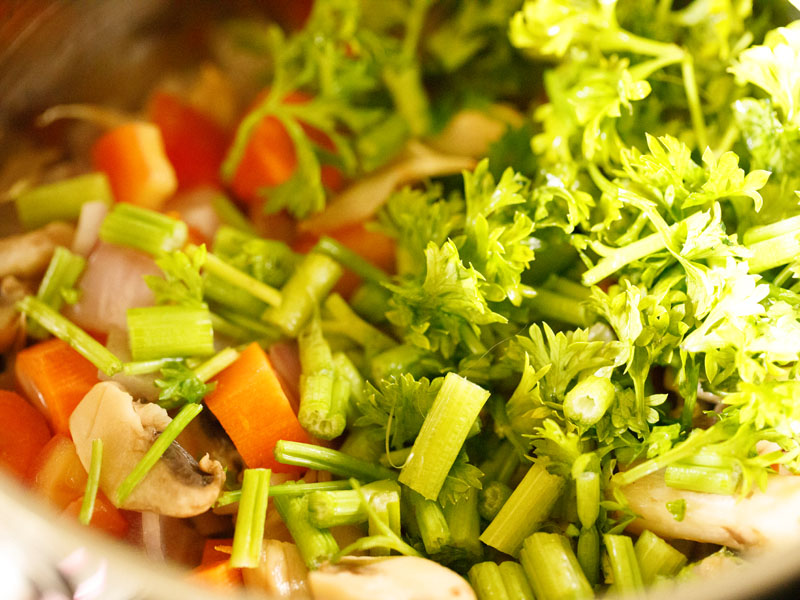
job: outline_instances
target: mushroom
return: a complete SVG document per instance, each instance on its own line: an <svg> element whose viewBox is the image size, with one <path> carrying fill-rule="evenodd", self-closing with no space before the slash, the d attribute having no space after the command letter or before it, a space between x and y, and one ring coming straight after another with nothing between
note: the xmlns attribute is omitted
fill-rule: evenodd
<svg viewBox="0 0 800 600"><path fill-rule="evenodd" d="M385 600L440 600L453 599L474 600L476 596L468 583L456 573L429 559L405 556L380 559L366 557L362 559L351 558L336 565L329 565L309 573L308 579L314 598L330 600L371 600L375 598L381 598Z"/></svg>
<svg viewBox="0 0 800 600"><path fill-rule="evenodd" d="M116 383L102 382L95 385L77 406L70 419L70 431L81 463L88 470L90 464L92 439L103 440L103 458L100 475L100 487L107 496L113 500L119 486L170 422L167 412L157 405L134 402L132 396ZM219 494L225 479L223 467L206 455L198 462L174 441L168 449L126 500L119 507L125 509L155 512L167 516L188 517L203 513L211 507Z"/></svg>
<svg viewBox="0 0 800 600"><path fill-rule="evenodd" d="M13 347L16 341L25 336L21 331L21 326L23 321L21 313L15 309L16 302L32 291L28 285L13 276L9 275L0 279L0 353L4 353Z"/></svg>
<svg viewBox="0 0 800 600"><path fill-rule="evenodd" d="M629 526L630 531L637 532L647 529L663 537L707 542L741 550L787 545L796 542L800 534L800 476L771 475L765 493L757 489L744 498L734 496L696 492L671 488L665 485L662 470L621 488L631 509L640 517ZM677 521L667 508L667 503L682 499L687 503L683 520Z"/></svg>
<svg viewBox="0 0 800 600"><path fill-rule="evenodd" d="M7 237L0 239L0 278L10 275L21 277L34 277L43 273L47 266L56 247L60 245L65 246L70 246L74 232L74 226L61 222L53 222L39 229L26 233Z"/></svg>
<svg viewBox="0 0 800 600"><path fill-rule="evenodd" d="M291 543L270 539L263 542L259 565L254 568L247 568L242 571L244 582L248 588L256 588L264 590L273 598L291 598L295 600L303 600L311 598L307 582L308 570L296 546Z"/></svg>

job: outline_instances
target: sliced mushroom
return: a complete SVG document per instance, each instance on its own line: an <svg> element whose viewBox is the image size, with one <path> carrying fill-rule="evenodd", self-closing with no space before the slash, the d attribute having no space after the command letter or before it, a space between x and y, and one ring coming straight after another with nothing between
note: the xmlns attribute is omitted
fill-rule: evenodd
<svg viewBox="0 0 800 600"><path fill-rule="evenodd" d="M418 600L475 599L475 595L469 584L456 573L431 560L414 557L394 557L383 559L366 558L362 559L350 559L337 565L330 565L309 573L309 582L314 598L329 600L372 600L376 598L384 600Z"/></svg>
<svg viewBox="0 0 800 600"><path fill-rule="evenodd" d="M640 516L628 529L635 532L647 529L663 537L698 541L717 544L740 550L789 545L800 538L800 476L771 476L765 493L757 490L742 500L734 496L689 491L666 487L662 470L621 488L632 510ZM680 521L676 520L667 507L667 503L682 499L686 502L685 517Z"/></svg>
<svg viewBox="0 0 800 600"><path fill-rule="evenodd" d="M311 598L307 582L308 570L295 544L270 539L263 542L262 551L258 568L242 569L244 581L248 588L256 588L264 590L273 598L290 598L294 600L303 600Z"/></svg>
<svg viewBox="0 0 800 600"><path fill-rule="evenodd" d="M10 275L0 279L0 354L8 351L24 334L22 330L23 316L15 309L15 303L26 295L32 292L31 286Z"/></svg>
<svg viewBox="0 0 800 600"><path fill-rule="evenodd" d="M92 439L102 439L104 447L99 486L109 498L114 499L118 487L169 423L170 419L165 410L154 404L134 403L132 396L114 382L101 382L94 386L75 409L70 419L70 431L82 464L88 469L90 463ZM155 512L164 515L178 517L189 517L207 511L216 500L224 482L224 472L222 466L205 455L199 463L178 444L173 442L161 458L120 507L125 509Z"/></svg>
<svg viewBox="0 0 800 600"><path fill-rule="evenodd" d="M28 233L11 236L0 239L0 278L10 275L26 278L35 277L42 274L46 268L56 247L60 245L69 247L74 233L74 226L61 222L53 222L41 228Z"/></svg>

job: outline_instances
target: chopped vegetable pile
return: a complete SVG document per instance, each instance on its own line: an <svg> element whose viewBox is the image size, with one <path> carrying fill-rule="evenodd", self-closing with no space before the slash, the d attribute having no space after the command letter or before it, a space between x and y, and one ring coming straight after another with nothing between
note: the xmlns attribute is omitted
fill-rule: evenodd
<svg viewBox="0 0 800 600"><path fill-rule="evenodd" d="M11 190L22 233L0 241L0 345L9 366L0 391L0 462L63 511L145 549L149 556L186 563L200 582L265 589L276 597L375 598L371 590L407 588L408 596L544 600L627 593L739 564L749 553L790 543L800 535L800 39L796 8L784 1L540 0L383 0L320 0L273 11L279 22L250 18L222 22L208 37L212 61L158 83L141 115L85 105L57 105L43 116L93 132L83 154L61 156L72 177L21 180Z"/></svg>

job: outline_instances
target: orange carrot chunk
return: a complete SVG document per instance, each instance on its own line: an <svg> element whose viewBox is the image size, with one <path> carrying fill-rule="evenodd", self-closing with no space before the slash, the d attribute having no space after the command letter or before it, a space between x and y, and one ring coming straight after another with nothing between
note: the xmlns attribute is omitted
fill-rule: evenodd
<svg viewBox="0 0 800 600"><path fill-rule="evenodd" d="M0 422L3 428L3 432L0 436L0 466L5 467L22 479L25 477L31 465L51 437L50 429L43 415L26 400L14 392L0 390Z"/></svg>
<svg viewBox="0 0 800 600"><path fill-rule="evenodd" d="M243 581L241 569L230 567L228 558L208 564L202 564L191 571L190 579L194 581L218 587L229 588L234 588L242 585Z"/></svg>
<svg viewBox="0 0 800 600"><path fill-rule="evenodd" d="M65 342L59 339L52 339L26 348L18 354L15 364L15 374L18 387L45 415L49 420L55 433L69 434L69 419L75 407L98 381L97 368Z"/></svg>
<svg viewBox="0 0 800 600"><path fill-rule="evenodd" d="M124 538L127 533L129 528L129 524L122 512L115 507L102 492L98 492L95 502L91 520L89 524L90 526L117 538ZM72 516L77 519L81 509L82 501L82 497L76 499L69 504L63 512L63 514Z"/></svg>
<svg viewBox="0 0 800 600"><path fill-rule="evenodd" d="M92 160L96 169L105 172L109 179L115 199L120 202L126 202L152 209L159 209L167 198L174 194L177 188L177 181L175 172L167 157L161 133L155 124L143 122L132 122L112 129L97 140L92 147Z"/></svg>
<svg viewBox="0 0 800 600"><path fill-rule="evenodd" d="M205 565L224 560L229 560L233 542L233 538L214 538L205 540L202 556L201 563ZM226 552L217 548L228 549Z"/></svg>
<svg viewBox="0 0 800 600"><path fill-rule="evenodd" d="M32 466L32 471L29 475L33 489L49 500L57 507L63 510L76 500L82 500L87 480L87 474L78 456L73 443L69 438L63 435L56 435L44 447Z"/></svg>
<svg viewBox="0 0 800 600"><path fill-rule="evenodd" d="M220 422L249 468L268 468L281 473L298 473L303 469L278 463L273 456L274 445L280 440L308 442L309 437L298 421L275 372L265 353L257 344L253 343L246 348L235 362L216 377L217 387L205 398L205 403Z"/></svg>

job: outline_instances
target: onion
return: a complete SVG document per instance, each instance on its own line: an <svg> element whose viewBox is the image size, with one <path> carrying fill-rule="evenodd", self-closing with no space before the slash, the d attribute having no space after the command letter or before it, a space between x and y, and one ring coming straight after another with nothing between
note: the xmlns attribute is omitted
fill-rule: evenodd
<svg viewBox="0 0 800 600"><path fill-rule="evenodd" d="M508 121L485 112L472 109L464 109L455 114L442 131L428 142L431 147L440 152L450 154L466 155L477 159L486 155L491 144L496 141L504 134L508 127Z"/></svg>
<svg viewBox="0 0 800 600"><path fill-rule="evenodd" d="M179 194L167 202L164 208L165 212L175 211L187 225L201 234L207 240L211 241L220 225L220 219L212 204L214 198L222 193L218 190L209 186L202 186Z"/></svg>
<svg viewBox="0 0 800 600"><path fill-rule="evenodd" d="M301 230L322 233L367 220L381 207L395 190L402 185L430 177L458 173L466 169L473 169L476 161L468 156L447 155L437 152L417 141L411 141L406 146L404 152L398 160L376 171L369 176L358 181L344 190L330 202L324 211L299 224Z"/></svg>
<svg viewBox="0 0 800 600"><path fill-rule="evenodd" d="M164 547L162 539L162 531L161 516L153 512L141 512L141 542L147 556L151 559L162 563L165 559Z"/></svg>
<svg viewBox="0 0 800 600"><path fill-rule="evenodd" d="M104 219L108 212L108 207L105 203L98 201L83 203L72 244L72 251L82 256L88 256L97 243L100 227Z"/></svg>
<svg viewBox="0 0 800 600"><path fill-rule="evenodd" d="M104 381L113 381L119 384L136 399L143 399L154 403L158 398L160 390L153 381L160 375L156 373L137 375L127 375L123 373L118 373L110 377L99 371L98 377ZM106 344L108 350L123 362L132 360L129 344L129 339L126 330L116 328L112 328L109 332Z"/></svg>
<svg viewBox="0 0 800 600"><path fill-rule="evenodd" d="M126 312L128 308L152 305L154 301L154 296L143 280L144 275L159 275L160 270L149 256L132 249L101 243L88 257L87 266L78 286L82 293L80 300L65 311L68 317L82 327L91 331L107 333L113 328L125 329L127 325Z"/></svg>

